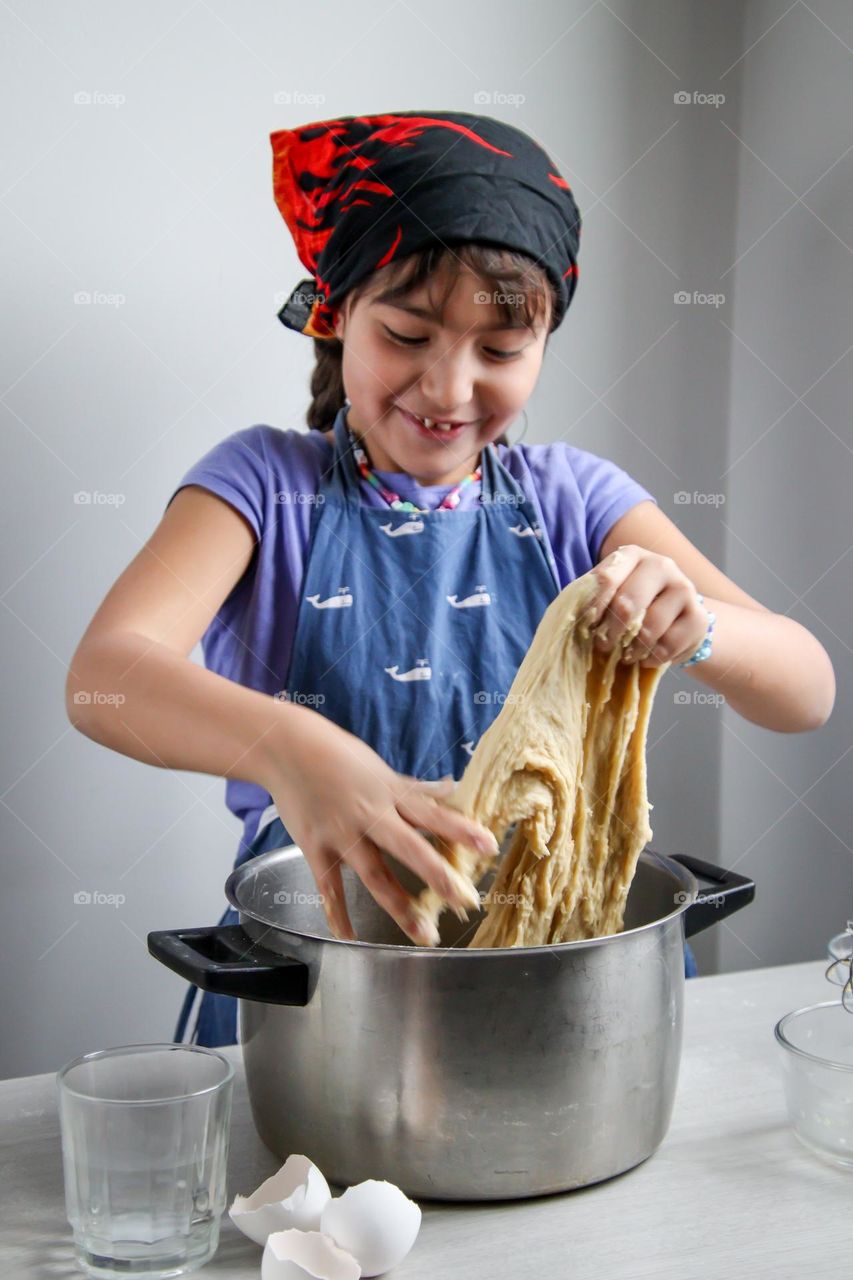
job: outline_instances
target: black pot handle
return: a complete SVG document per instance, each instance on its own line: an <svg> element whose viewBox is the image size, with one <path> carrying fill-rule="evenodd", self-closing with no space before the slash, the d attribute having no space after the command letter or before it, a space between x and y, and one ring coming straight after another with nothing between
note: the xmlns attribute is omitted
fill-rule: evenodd
<svg viewBox="0 0 853 1280"><path fill-rule="evenodd" d="M732 871L728 871L686 854L672 854L667 855L698 877L709 881L711 885L700 885L700 892L695 901L689 905L684 916L685 939L693 936L734 913L753 901L755 894L755 883L750 879Z"/></svg>
<svg viewBox="0 0 853 1280"><path fill-rule="evenodd" d="M170 969L205 991L273 1004L306 1006L309 995L309 967L302 961L267 950L257 943L238 924L150 932L147 939L149 952Z"/></svg>

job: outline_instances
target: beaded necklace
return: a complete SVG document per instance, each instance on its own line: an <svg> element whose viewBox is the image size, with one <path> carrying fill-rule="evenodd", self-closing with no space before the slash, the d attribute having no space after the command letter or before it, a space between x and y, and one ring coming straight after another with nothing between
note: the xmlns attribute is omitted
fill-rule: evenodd
<svg viewBox="0 0 853 1280"><path fill-rule="evenodd" d="M427 513L432 509L419 507L410 501L402 498L383 484L370 466L366 453L349 426L348 434L360 474L379 492L392 509L416 513ZM460 503L460 491L469 483L481 479L482 469L479 465L474 471L465 477L446 494L435 510L452 510Z"/></svg>

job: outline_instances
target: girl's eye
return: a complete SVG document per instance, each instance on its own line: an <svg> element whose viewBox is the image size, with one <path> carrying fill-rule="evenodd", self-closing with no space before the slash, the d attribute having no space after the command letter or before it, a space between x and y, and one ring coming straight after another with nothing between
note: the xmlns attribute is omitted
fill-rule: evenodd
<svg viewBox="0 0 853 1280"><path fill-rule="evenodd" d="M521 350L517 351L508 352L491 349L485 349L490 355L500 360L508 360L513 358L522 354Z"/></svg>
<svg viewBox="0 0 853 1280"><path fill-rule="evenodd" d="M417 346L427 340L422 338L413 338L398 334L392 330L387 326L383 326L391 339L396 342L406 346ZM483 348L488 355L500 361L509 360L523 353L520 351L509 352L488 348Z"/></svg>
<svg viewBox="0 0 853 1280"><path fill-rule="evenodd" d="M384 326L389 337L395 341L405 345L417 345L423 341L425 341L425 339L414 338L406 337L395 332L386 326Z"/></svg>

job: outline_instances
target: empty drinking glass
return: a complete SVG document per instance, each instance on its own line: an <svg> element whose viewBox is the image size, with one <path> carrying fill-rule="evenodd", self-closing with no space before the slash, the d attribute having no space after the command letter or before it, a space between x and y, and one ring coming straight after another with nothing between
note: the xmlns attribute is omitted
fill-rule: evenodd
<svg viewBox="0 0 853 1280"><path fill-rule="evenodd" d="M226 1203L226 1170L234 1070L223 1054L196 1046L169 1043L118 1047L84 1055L66 1064L57 1075L67 1214L73 1230L77 1260L85 1271L96 1277L174 1277L199 1268L213 1256L218 1246L220 1218Z"/></svg>

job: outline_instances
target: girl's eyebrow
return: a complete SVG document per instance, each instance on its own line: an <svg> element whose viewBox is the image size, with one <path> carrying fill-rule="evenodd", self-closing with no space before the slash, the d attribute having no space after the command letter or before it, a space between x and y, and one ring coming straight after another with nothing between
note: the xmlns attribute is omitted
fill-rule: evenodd
<svg viewBox="0 0 853 1280"><path fill-rule="evenodd" d="M413 305L382 298L377 298L377 302L403 311L433 323L440 323L440 316L423 308ZM474 327L479 331L486 332L492 332L500 330L507 330L528 329L527 325L522 322L514 323L510 322L496 325L486 324Z"/></svg>

